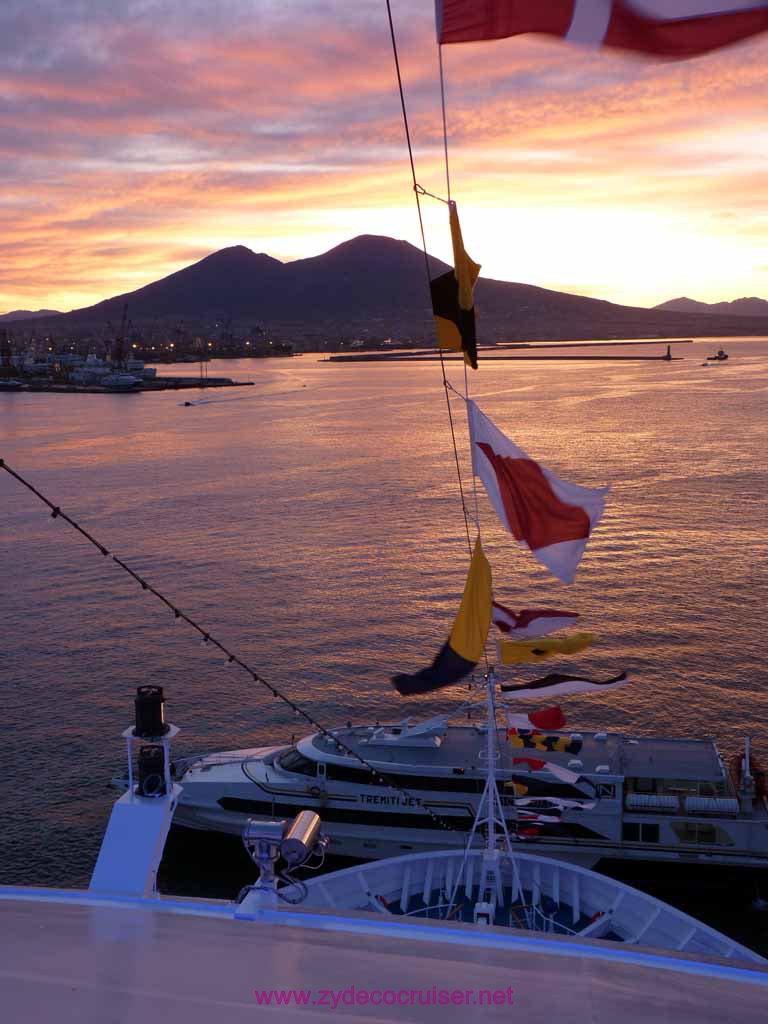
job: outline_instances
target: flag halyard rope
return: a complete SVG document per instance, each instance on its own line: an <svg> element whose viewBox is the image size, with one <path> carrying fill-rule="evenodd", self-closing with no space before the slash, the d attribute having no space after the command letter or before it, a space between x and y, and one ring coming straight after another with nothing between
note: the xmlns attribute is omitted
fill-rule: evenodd
<svg viewBox="0 0 768 1024"><path fill-rule="evenodd" d="M447 205L450 203L450 200L429 191L419 184L415 184L414 187L414 192L419 196L427 196Z"/></svg>
<svg viewBox="0 0 768 1024"><path fill-rule="evenodd" d="M442 52L442 45L438 42L437 46L438 50L439 78L440 84L443 140L446 183L447 194L449 204L451 201L451 194L450 171L448 152L448 140L446 110L444 74Z"/></svg>
<svg viewBox="0 0 768 1024"><path fill-rule="evenodd" d="M443 144L446 187L449 208L452 202L451 195L451 183L448 138L444 71L442 45L438 39L437 45L442 122ZM474 471L474 461L471 446L472 442L470 429L469 433L470 449L470 474L472 479L474 514L474 519L478 540L481 540L481 529L478 496L477 481ZM494 686L491 667L487 651L487 640L483 654L484 658L489 698L494 708L494 727L495 725L495 706L491 690ZM467 404L468 422L469 429L469 380L466 359L464 359L464 399ZM441 349L441 364L443 364L443 378L446 389L446 397L450 415L450 398L448 389L460 394L446 379ZM462 504L464 509L465 521L468 531L468 519L464 495L462 489ZM453 433L453 424L451 416L451 428ZM491 724L489 720L488 726L490 731Z"/></svg>
<svg viewBox="0 0 768 1024"><path fill-rule="evenodd" d="M414 156L400 65L396 36L390 0L385 0L398 87L403 121L421 236L428 290L430 290L431 278L423 218L420 199L420 195L431 195L417 181ZM455 430L448 391L448 383L443 352L438 344L438 350L453 448L469 555L472 557L472 543L469 525L469 515L466 502ZM447 142L445 148L447 161Z"/></svg>

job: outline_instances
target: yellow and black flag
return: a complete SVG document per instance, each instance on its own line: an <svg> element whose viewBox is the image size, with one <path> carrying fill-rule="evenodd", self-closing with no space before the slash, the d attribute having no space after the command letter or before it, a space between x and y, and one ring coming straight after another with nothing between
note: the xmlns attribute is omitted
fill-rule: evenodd
<svg viewBox="0 0 768 1024"><path fill-rule="evenodd" d="M424 693L456 683L468 675L482 658L490 626L492 609L492 585L491 570L478 537L476 542L462 601L449 638L430 667L412 675L402 674L393 677L392 681L399 694L407 696Z"/></svg>
<svg viewBox="0 0 768 1024"><path fill-rule="evenodd" d="M455 201L449 202L450 227L454 257L454 269L431 281L430 288L438 342L441 348L464 352L465 361L477 370L477 350L473 290L481 268L465 253Z"/></svg>

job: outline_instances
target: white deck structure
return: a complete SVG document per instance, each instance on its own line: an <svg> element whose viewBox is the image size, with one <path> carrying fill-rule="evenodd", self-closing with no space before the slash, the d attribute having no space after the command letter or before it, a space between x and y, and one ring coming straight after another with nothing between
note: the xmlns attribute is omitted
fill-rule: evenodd
<svg viewBox="0 0 768 1024"><path fill-rule="evenodd" d="M299 911L264 911L257 920L234 920L231 907L200 901L111 899L82 893L0 889L0 976L5 1020L41 1024L112 1024L159 1019L165 1024L233 1024L272 1019L303 1024L309 1020L392 1022L524 1021L528 1024L634 1024L655 1022L764 1024L768 1002L768 972L759 968L624 947L604 942L540 936L429 921L411 922L366 914ZM366 1005L259 1005L256 992L309 992L311 999L338 998L353 987L374 1000ZM469 1005L425 1005L383 1001L431 991L470 994ZM513 1005L477 1005L482 992L504 992L513 989Z"/></svg>

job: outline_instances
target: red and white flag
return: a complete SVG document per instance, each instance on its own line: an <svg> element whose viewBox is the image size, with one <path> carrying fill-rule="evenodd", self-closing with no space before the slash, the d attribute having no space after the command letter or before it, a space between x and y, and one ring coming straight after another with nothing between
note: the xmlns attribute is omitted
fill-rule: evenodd
<svg viewBox="0 0 768 1024"><path fill-rule="evenodd" d="M572 582L589 537L603 514L608 488L587 488L564 481L532 459L503 434L480 410L471 399L467 403L471 443L473 473L481 479L491 502L502 523L522 546L528 547L536 558L564 583Z"/></svg>
<svg viewBox="0 0 768 1024"><path fill-rule="evenodd" d="M655 56L678 59L699 55L731 44L768 30L768 3L751 0L481 0L436 0L438 42L451 43L497 39L525 33L536 33L559 37L587 46L616 48Z"/></svg>
<svg viewBox="0 0 768 1024"><path fill-rule="evenodd" d="M589 788L591 795L595 795L596 791L594 784L586 777L551 761L546 761L542 759L526 757L512 759L512 767L525 764L531 771L539 771L546 770L561 782L571 786Z"/></svg>
<svg viewBox="0 0 768 1024"><path fill-rule="evenodd" d="M560 823L562 815L558 813L543 814L538 812L520 811L516 815L518 822Z"/></svg>
<svg viewBox="0 0 768 1024"><path fill-rule="evenodd" d="M540 827L534 824L519 825L513 838L521 840L534 839L540 835L541 831Z"/></svg>
<svg viewBox="0 0 768 1024"><path fill-rule="evenodd" d="M528 714L530 715L507 712L506 718L508 731L513 730L544 730L548 731L561 729L565 726L566 718L559 706L553 706Z"/></svg>
<svg viewBox="0 0 768 1024"><path fill-rule="evenodd" d="M492 622L501 632L510 636L512 640L540 637L561 629L574 625L579 617L578 613L548 609L526 609L516 612L494 601L492 607Z"/></svg>

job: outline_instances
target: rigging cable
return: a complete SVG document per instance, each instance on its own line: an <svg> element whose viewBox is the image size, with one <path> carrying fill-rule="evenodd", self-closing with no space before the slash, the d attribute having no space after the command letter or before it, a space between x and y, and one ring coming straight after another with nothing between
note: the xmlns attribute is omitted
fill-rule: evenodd
<svg viewBox="0 0 768 1024"><path fill-rule="evenodd" d="M424 225L420 199L420 194L431 195L418 184L409 125L395 32L390 0L385 0L403 120L421 236L428 290L430 290L431 280ZM454 454L469 554L472 558L472 544L469 526L469 516L465 496L453 418L449 395L444 356L439 344L438 349ZM445 147L447 162L447 141Z"/></svg>
<svg viewBox="0 0 768 1024"><path fill-rule="evenodd" d="M105 557L109 558L135 580L145 592L151 593L172 611L176 620L183 620L202 637L201 643L206 646L210 644L220 650L226 657L225 665L234 664L246 671L254 681L266 687L274 698L280 699L312 726L327 740L363 765L372 775L376 782L411 800L428 814L438 827L446 831L457 831L443 818L436 814L418 797L386 777L363 757L318 722L307 712L269 682L247 663L241 659L220 641L179 608L169 599L101 543L87 530L39 491L36 487L8 465L4 459L0 458L0 469L4 470L35 495L39 500L50 508L52 519L61 518L78 532Z"/></svg>
<svg viewBox="0 0 768 1024"><path fill-rule="evenodd" d="M441 98L442 124L446 185L447 195L449 204L451 201L450 168L449 166L448 144L445 93L443 64L442 53L442 45L438 42L438 53L439 75Z"/></svg>
<svg viewBox="0 0 768 1024"><path fill-rule="evenodd" d="M443 142L446 188L449 206L451 202L451 187L450 166L448 148L448 139L444 71L442 49L442 43L437 43L441 105ZM480 525L477 483L476 477L473 471L472 477L474 508L474 518L478 536L480 533ZM469 401L469 383L467 365L465 358L463 368L464 372L465 400ZM486 669L489 669L488 660L486 655ZM446 389L446 396L450 403Z"/></svg>
<svg viewBox="0 0 768 1024"><path fill-rule="evenodd" d="M442 51L442 44L438 41L437 45L442 121L443 141L446 187L449 205L451 201L450 165L449 161L444 69ZM464 399L465 403L469 403L469 381L466 358L463 365L465 393L463 396L451 385L446 381L444 372L444 384L446 391L446 398L450 409L450 403L449 388ZM479 538L481 533L478 497L477 479L472 469L471 475L472 479L475 527ZM487 652L484 647L484 659L487 676L490 672L490 664ZM462 503L464 503L464 496L462 490Z"/></svg>
<svg viewBox="0 0 768 1024"><path fill-rule="evenodd" d="M438 41L437 45L442 121L443 144L446 186L449 206L451 202L451 187L447 124L444 68L443 64L442 44ZM473 471L472 476L474 507L474 521L479 536L480 533L480 524L477 485L477 481ZM469 402L469 380L466 359L463 368L464 374L465 400Z"/></svg>

